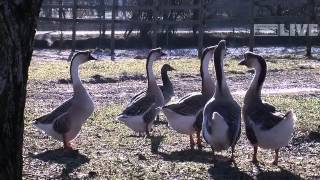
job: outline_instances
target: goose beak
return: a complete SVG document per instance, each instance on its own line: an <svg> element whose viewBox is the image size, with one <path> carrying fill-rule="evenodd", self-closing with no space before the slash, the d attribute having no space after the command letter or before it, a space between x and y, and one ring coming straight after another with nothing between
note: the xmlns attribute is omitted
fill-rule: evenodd
<svg viewBox="0 0 320 180"><path fill-rule="evenodd" d="M247 65L245 60L241 60L238 65Z"/></svg>
<svg viewBox="0 0 320 180"><path fill-rule="evenodd" d="M89 55L89 60L97 60L97 58L93 57L91 53Z"/></svg>
<svg viewBox="0 0 320 180"><path fill-rule="evenodd" d="M161 51L160 53L160 57L166 56L167 54Z"/></svg>

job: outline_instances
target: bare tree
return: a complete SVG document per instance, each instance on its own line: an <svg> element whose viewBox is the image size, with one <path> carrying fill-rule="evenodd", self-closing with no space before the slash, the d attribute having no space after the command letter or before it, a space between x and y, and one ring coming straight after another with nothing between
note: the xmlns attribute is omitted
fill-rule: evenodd
<svg viewBox="0 0 320 180"><path fill-rule="evenodd" d="M24 121L24 112L26 93L26 88L28 76L28 68L31 60L36 23L39 13L42 0L0 0L0 59L1 57L0 64L0 179L22 179L22 167L23 163L22 154L23 141Z"/></svg>

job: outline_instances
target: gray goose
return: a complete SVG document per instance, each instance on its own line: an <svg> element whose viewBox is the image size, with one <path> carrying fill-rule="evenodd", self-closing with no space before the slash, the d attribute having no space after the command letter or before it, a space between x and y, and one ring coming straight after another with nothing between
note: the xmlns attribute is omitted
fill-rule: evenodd
<svg viewBox="0 0 320 180"><path fill-rule="evenodd" d="M80 65L89 61L90 60L96 60L88 50L83 52L79 52L74 55L71 62L70 71L73 88L73 97L68 100L61 105L50 113L39 118L35 120L33 124L38 128L43 131L48 135L58 140L63 142L65 149L72 149L70 141L76 138L80 131L83 123L85 123L89 116L93 113L94 109L94 105L88 93L82 84L78 73L78 69Z"/></svg>
<svg viewBox="0 0 320 180"><path fill-rule="evenodd" d="M267 69L266 61L260 56L250 52L244 54L245 59L240 62L239 65L244 65L255 70L255 75L245 96L244 100L244 104L242 108L242 117L245 123L246 133L247 137L254 148L254 152L252 161L257 164L257 153L258 147L275 150L275 157L273 163L276 166L278 162L278 157L279 149L284 146L288 145L292 134L294 130L294 122L296 118L295 114L291 111L289 111L285 114L282 114L277 111L275 107L262 101L261 96L261 91L263 84L265 80Z"/></svg>
<svg viewBox="0 0 320 180"><path fill-rule="evenodd" d="M203 119L202 130L203 136L206 142L211 146L213 153L216 151L227 150L231 145L232 151L231 159L233 162L234 156L234 149L237 142L240 136L241 128L241 109L239 105L233 98L228 87L224 73L224 65L223 60L225 56L226 50L226 44L224 40L221 40L218 45L214 52L214 64L216 75L216 80L215 93L213 97L209 100L205 106L203 113Z"/></svg>
<svg viewBox="0 0 320 180"><path fill-rule="evenodd" d="M204 49L201 59L201 65L200 69L202 81L202 89L200 93L194 93L186 96L180 99L177 103L173 103L165 106L162 109L171 127L172 128L179 133L185 134L189 135L190 139L190 145L191 149L194 149L195 141L194 143L193 135L196 131L197 137L197 145L200 150L202 148L200 135L202 124L202 111L207 101L213 96L214 92L214 82L211 77L208 71L209 62L212 59L214 50L216 46L212 46Z"/></svg>
<svg viewBox="0 0 320 180"><path fill-rule="evenodd" d="M165 55L161 50L161 48L157 48L151 50L147 58L147 62L146 66L148 85L146 93L144 95L140 96L130 103L121 114L117 117L119 121L124 122L124 124L136 132L141 133L145 132L148 137L150 136L149 132L156 116L159 113L160 109L164 104L164 98L160 88L157 84L155 76L153 72L153 61L154 61L164 55Z"/></svg>
<svg viewBox="0 0 320 180"><path fill-rule="evenodd" d="M164 97L164 104L167 104L171 99L174 95L174 89L172 83L169 78L168 75L168 71L174 71L175 69L171 66L168 64L164 64L161 69L161 76L163 84L160 84L158 85L162 92ZM135 101L138 97L139 98L147 92L144 90L134 96L131 100L131 102Z"/></svg>

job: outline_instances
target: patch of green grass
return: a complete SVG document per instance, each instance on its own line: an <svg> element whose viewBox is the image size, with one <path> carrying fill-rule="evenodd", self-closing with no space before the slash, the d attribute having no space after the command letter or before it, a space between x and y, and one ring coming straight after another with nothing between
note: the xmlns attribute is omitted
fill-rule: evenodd
<svg viewBox="0 0 320 180"><path fill-rule="evenodd" d="M102 75L107 77L110 76L128 75L141 74L145 74L145 60L126 60L124 61L103 61L89 62L85 64L80 66L80 76L83 78L87 78L97 74ZM29 80L48 80L65 79L69 78L69 66L70 62L62 61L32 61L29 71ZM155 62L154 67L154 72L160 75L160 70L162 65L166 63L171 65L177 69L178 73L199 74L200 63L199 59L194 58L194 59L161 60ZM299 61L289 60L288 61L282 60L277 61L268 62L269 70L286 70L299 69L299 64L304 62ZM227 60L225 68L227 72L242 74L241 72L244 72L248 70L247 68L238 65L239 60ZM213 66L210 62L209 72L213 72ZM319 71L320 66L315 66L314 71Z"/></svg>

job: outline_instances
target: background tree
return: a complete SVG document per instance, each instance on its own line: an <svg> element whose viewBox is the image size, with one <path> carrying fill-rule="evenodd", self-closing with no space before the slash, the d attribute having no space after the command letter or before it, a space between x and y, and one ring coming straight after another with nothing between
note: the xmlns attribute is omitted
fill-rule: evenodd
<svg viewBox="0 0 320 180"><path fill-rule="evenodd" d="M26 95L26 88L28 76L28 70L31 59L33 48L33 44L35 32L36 24L39 13L42 0L0 0L0 59L1 57L0 64L0 179L22 179L22 167L23 163L22 154L23 142L24 120L24 111Z"/></svg>

